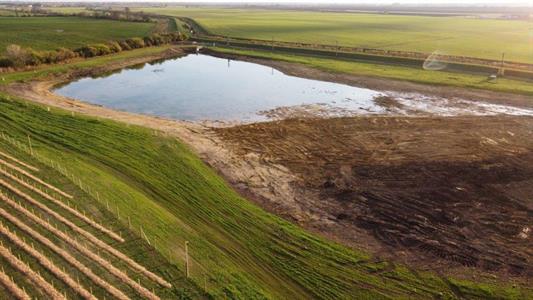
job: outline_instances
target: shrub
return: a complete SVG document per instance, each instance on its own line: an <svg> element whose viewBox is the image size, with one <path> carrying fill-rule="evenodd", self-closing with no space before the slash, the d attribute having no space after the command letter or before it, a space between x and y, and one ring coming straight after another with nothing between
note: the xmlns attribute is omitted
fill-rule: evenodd
<svg viewBox="0 0 533 300"><path fill-rule="evenodd" d="M97 49L90 45L88 45L83 47L82 47L75 50L76 53L81 56L86 58L89 57L93 57L97 55Z"/></svg>
<svg viewBox="0 0 533 300"><path fill-rule="evenodd" d="M6 56L8 59L12 61L14 67L24 66L25 64L28 53L25 49L22 48L18 45L12 44L6 47Z"/></svg>
<svg viewBox="0 0 533 300"><path fill-rule="evenodd" d="M14 62L10 59L6 57L0 57L0 68L8 68L13 67L15 66Z"/></svg>
<svg viewBox="0 0 533 300"><path fill-rule="evenodd" d="M29 47L26 51L26 55L24 63L24 65L33 66L39 65L44 62L44 57L43 53L34 50L30 48Z"/></svg>
<svg viewBox="0 0 533 300"><path fill-rule="evenodd" d="M91 57L109 54L112 53L109 47L104 44L92 44L80 48L75 50L80 56L87 58L87 57Z"/></svg>
<svg viewBox="0 0 533 300"><path fill-rule="evenodd" d="M104 55L106 55L112 53L111 49L106 45L104 44L94 44L92 45L97 51L97 56Z"/></svg>
<svg viewBox="0 0 533 300"><path fill-rule="evenodd" d="M57 54L57 61L64 61L75 58L77 56L75 52L69 49L64 48L60 48L55 51Z"/></svg>
<svg viewBox="0 0 533 300"><path fill-rule="evenodd" d="M126 41L131 48L131 49L135 49L145 47L145 43L143 39L139 38L129 38L131 39L127 39Z"/></svg>
<svg viewBox="0 0 533 300"><path fill-rule="evenodd" d="M59 62L61 60L59 60L57 51L48 51L43 53L43 62L47 64L50 64Z"/></svg>
<svg viewBox="0 0 533 300"><path fill-rule="evenodd" d="M120 46L118 42L114 41L111 41L106 44L108 48L109 48L112 53L117 53L122 51L122 47Z"/></svg>
<svg viewBox="0 0 533 300"><path fill-rule="evenodd" d="M128 41L119 41L118 43L120 47L121 47L123 51L131 50L131 46L126 42Z"/></svg>

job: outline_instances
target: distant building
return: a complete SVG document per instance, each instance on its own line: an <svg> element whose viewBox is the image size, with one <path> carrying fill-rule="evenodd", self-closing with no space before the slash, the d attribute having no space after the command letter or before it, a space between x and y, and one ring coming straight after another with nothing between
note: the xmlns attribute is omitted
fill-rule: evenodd
<svg viewBox="0 0 533 300"><path fill-rule="evenodd" d="M29 5L28 8L29 9L34 13L36 13L42 11L42 4L40 3L35 3L37 4Z"/></svg>

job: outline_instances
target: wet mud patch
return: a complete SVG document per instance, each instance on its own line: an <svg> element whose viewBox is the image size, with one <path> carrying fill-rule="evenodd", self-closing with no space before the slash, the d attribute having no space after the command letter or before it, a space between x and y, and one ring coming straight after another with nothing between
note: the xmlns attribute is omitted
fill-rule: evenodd
<svg viewBox="0 0 533 300"><path fill-rule="evenodd" d="M276 192L270 201L276 204L276 208L269 207L268 199L259 204L274 213L298 211L298 215L290 219L310 229L354 247L364 247L381 256L400 260L409 264L446 271L468 267L501 275L533 277L533 203L533 117L498 116L482 117L367 117L324 119L296 119L215 129L216 134L238 155L244 160L253 153L267 167L284 167L297 177L288 184L293 188L293 198L275 199ZM280 179L270 178L269 188L274 189Z"/></svg>

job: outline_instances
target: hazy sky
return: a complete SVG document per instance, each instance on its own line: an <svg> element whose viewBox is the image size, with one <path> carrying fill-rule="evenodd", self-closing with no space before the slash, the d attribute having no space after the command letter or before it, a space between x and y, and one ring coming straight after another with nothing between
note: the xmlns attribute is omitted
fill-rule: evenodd
<svg viewBox="0 0 533 300"><path fill-rule="evenodd" d="M335 3L340 3L347 4L345 3L362 4L390 4L394 3L407 4L440 4L444 3L451 4L511 4L515 5L517 4L533 6L533 0L333 0L329 1L325 0L252 0L188 0L115 0L57 0L48 0L49 1L72 2L149 2L199 2L197 3L206 2L228 2L251 3L328 3L330 4ZM47 0L40 0L46 3ZM18 0L10 0L14 2Z"/></svg>

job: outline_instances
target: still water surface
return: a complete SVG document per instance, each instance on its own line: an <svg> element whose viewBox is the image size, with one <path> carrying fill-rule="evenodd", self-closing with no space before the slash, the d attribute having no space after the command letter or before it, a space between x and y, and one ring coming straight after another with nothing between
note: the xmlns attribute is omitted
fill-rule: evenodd
<svg viewBox="0 0 533 300"><path fill-rule="evenodd" d="M146 65L137 68L125 69L117 73L98 78L84 78L54 90L58 94L111 108L132 112L185 120L258 120L265 119L257 113L279 107L319 103L323 105L333 105L341 109L356 110L374 113L382 113L384 109L373 102L374 97L381 94L376 91L340 84L288 76L272 68L257 64L239 61L232 61L205 55L189 55L184 57Z"/></svg>

